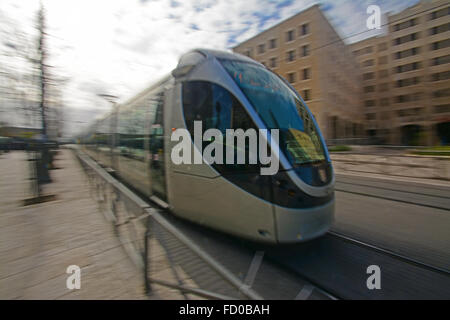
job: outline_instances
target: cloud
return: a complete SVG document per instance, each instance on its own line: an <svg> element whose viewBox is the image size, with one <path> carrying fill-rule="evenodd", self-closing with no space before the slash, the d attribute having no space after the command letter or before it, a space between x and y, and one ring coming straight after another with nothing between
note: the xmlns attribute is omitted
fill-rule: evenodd
<svg viewBox="0 0 450 320"><path fill-rule="evenodd" d="M307 0L287 0L283 1L267 0L132 0L45 0L47 15L50 52L50 59L55 71L70 79L64 88L65 100L68 107L86 110L97 108L108 110L110 104L98 98L97 94L105 93L117 95L124 101L175 67L179 56L190 49L202 47L226 50L316 3L320 3L326 15L342 36L358 33L365 28L366 9L369 4L379 4L384 13L393 10L399 10L417 2L416 0L401 1ZM0 12L12 16L19 25L25 26L28 31L33 30L34 18L37 8L36 1L28 0L20 1L4 0L6 4ZM363 34L357 39L371 35Z"/></svg>

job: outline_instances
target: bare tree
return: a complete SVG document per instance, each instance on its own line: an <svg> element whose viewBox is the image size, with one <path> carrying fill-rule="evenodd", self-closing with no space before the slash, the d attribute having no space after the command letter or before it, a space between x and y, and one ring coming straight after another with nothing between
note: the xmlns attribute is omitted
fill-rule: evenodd
<svg viewBox="0 0 450 320"><path fill-rule="evenodd" d="M10 119L12 124L20 122L32 127L42 127L42 136L46 139L54 139L58 137L63 122L61 120L63 99L62 88L69 78L57 76L55 68L49 64L50 52L44 8L42 2L37 13L37 20L35 24L35 32L25 32L23 24L9 17L0 9L0 46L0 73L0 114L2 118Z"/></svg>
<svg viewBox="0 0 450 320"><path fill-rule="evenodd" d="M46 109L47 107L46 102L46 98L47 82L49 78L48 66L46 65L47 55L45 24L44 8L42 2L38 14L38 24L39 40L38 44L39 74L40 100L40 107L42 126L42 134L45 140L47 139L47 132Z"/></svg>

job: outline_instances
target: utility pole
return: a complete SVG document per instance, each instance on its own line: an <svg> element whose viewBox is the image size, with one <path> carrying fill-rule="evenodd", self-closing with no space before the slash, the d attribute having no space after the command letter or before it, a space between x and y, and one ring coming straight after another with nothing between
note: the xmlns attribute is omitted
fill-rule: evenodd
<svg viewBox="0 0 450 320"><path fill-rule="evenodd" d="M49 170L52 166L53 158L53 154L49 150L46 113L47 105L47 85L50 78L48 74L46 60L47 56L45 24L45 16L44 7L41 0L38 16L37 26L39 35L37 53L37 62L39 73L39 77L40 101L39 100L42 127L41 136L41 141L37 143L37 154L40 154L40 158L35 158L37 186L37 191L38 199L41 199L41 184L50 183L51 179L49 174Z"/></svg>
<svg viewBox="0 0 450 320"><path fill-rule="evenodd" d="M45 31L45 26L44 7L41 1L38 16L38 22L39 42L38 49L39 69L40 77L39 75L41 99L40 100L40 106L42 126L42 135L45 143L47 140L47 134L46 111L46 93L47 69L45 62L46 62Z"/></svg>

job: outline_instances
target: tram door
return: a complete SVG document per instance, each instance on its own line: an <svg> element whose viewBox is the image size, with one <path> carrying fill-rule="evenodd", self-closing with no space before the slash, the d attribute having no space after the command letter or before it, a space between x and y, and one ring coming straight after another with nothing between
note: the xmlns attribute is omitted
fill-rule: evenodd
<svg viewBox="0 0 450 320"><path fill-rule="evenodd" d="M150 155L150 165L151 183L152 193L163 201L167 201L164 159L164 139L163 116L164 92L158 93L155 120L150 129L149 149Z"/></svg>

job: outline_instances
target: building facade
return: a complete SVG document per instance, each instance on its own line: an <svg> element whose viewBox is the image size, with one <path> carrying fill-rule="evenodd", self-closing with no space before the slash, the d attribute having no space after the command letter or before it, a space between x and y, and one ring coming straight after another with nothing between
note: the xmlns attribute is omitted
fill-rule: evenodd
<svg viewBox="0 0 450 320"><path fill-rule="evenodd" d="M369 137L372 143L403 145L445 145L450 143L450 6L448 0L424 0L396 14L388 14L385 34L347 45L342 40L320 10L319 6L315 5L238 45L233 50L259 61L291 83L307 103L316 118L327 141L358 142L354 138Z"/></svg>
<svg viewBox="0 0 450 320"><path fill-rule="evenodd" d="M258 61L290 82L306 102L314 115L327 141L331 142L337 139L349 139L360 138L364 136L364 118L361 105L360 73L358 65L349 48L342 40L323 14L317 4L309 8L244 42L233 48L234 51L248 56Z"/></svg>
<svg viewBox="0 0 450 320"><path fill-rule="evenodd" d="M349 45L362 70L363 96L361 104L366 122L367 134L383 143L402 145L433 145L450 144L450 4L446 0L420 1L416 6L408 8L397 14L388 15L387 33L383 36L371 38Z"/></svg>

